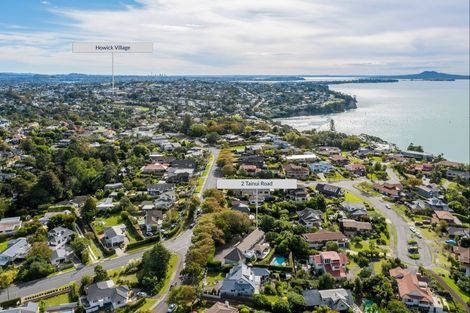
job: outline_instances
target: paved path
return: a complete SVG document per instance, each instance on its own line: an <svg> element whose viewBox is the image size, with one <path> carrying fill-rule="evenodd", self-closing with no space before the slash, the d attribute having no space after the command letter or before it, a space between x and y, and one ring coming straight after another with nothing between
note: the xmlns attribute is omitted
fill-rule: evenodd
<svg viewBox="0 0 470 313"><path fill-rule="evenodd" d="M398 176L394 170L393 168L387 167L386 170L386 172L389 178L387 182L394 184L399 183L400 183L400 180Z"/></svg>

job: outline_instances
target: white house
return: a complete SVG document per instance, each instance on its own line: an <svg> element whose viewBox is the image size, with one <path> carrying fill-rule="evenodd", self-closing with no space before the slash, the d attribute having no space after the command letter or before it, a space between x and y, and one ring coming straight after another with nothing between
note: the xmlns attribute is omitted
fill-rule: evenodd
<svg viewBox="0 0 470 313"><path fill-rule="evenodd" d="M124 243L126 238L125 232L126 230L126 226L122 224L116 226L106 227L104 230L104 237L107 244L112 247Z"/></svg>
<svg viewBox="0 0 470 313"><path fill-rule="evenodd" d="M108 280L88 285L85 289L86 296L79 299L84 307L86 312L87 313L98 311L101 308L106 307L110 307L113 311L117 309L126 305L129 301L129 288L126 286L116 286L112 280Z"/></svg>

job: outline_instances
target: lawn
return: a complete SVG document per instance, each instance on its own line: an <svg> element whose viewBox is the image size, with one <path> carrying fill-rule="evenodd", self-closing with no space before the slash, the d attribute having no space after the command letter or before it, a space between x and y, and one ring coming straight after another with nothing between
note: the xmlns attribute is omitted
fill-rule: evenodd
<svg viewBox="0 0 470 313"><path fill-rule="evenodd" d="M214 158L213 154L210 154L209 159L206 165L204 170L201 175L201 177L203 177L207 176L210 168L210 166Z"/></svg>
<svg viewBox="0 0 470 313"><path fill-rule="evenodd" d="M363 200L359 197L347 191L346 190L344 197L345 197L345 201L355 203L363 203Z"/></svg>
<svg viewBox="0 0 470 313"><path fill-rule="evenodd" d="M408 210L406 206L402 205L397 205L393 204L395 205L391 205L392 209L401 217L406 221L409 222L411 221L409 217L406 214L407 210Z"/></svg>
<svg viewBox="0 0 470 313"><path fill-rule="evenodd" d="M439 267L433 267L432 270L437 274L442 277L445 282L454 290L459 294L462 299L466 302L470 301L470 294L460 289L456 284L449 276L450 272L446 270Z"/></svg>
<svg viewBox="0 0 470 313"><path fill-rule="evenodd" d="M44 307L54 306L62 304L70 303L71 301L70 297L68 292L66 293L49 298L40 301L43 303L44 303Z"/></svg>
<svg viewBox="0 0 470 313"><path fill-rule="evenodd" d="M1 242L0 245L0 251L2 251L6 249L8 244L8 241L3 241L5 242Z"/></svg>
<svg viewBox="0 0 470 313"><path fill-rule="evenodd" d="M203 187L204 182L204 178L203 177L199 177L197 180L197 185L195 191L197 193L201 192L201 191Z"/></svg>
<svg viewBox="0 0 470 313"><path fill-rule="evenodd" d="M136 311L138 312L146 312L150 311L151 307L158 301L156 299L148 298L149 299L145 299L145 304Z"/></svg>
<svg viewBox="0 0 470 313"><path fill-rule="evenodd" d="M375 275L377 275L381 273L382 271L382 261L377 261L379 262L373 262L372 265L373 270Z"/></svg>
<svg viewBox="0 0 470 313"><path fill-rule="evenodd" d="M122 222L120 215L121 214L114 214L107 217L99 217L95 219L96 220L92 222L92 225L97 233L101 233L104 229L106 227L115 226L121 224Z"/></svg>
<svg viewBox="0 0 470 313"><path fill-rule="evenodd" d="M343 180L345 179L339 172L335 171L332 174L331 172L325 175L325 179L326 178L328 182L331 182Z"/></svg>
<svg viewBox="0 0 470 313"><path fill-rule="evenodd" d="M206 276L206 282L208 286L213 286L218 282L224 279L225 276L223 272L217 272L209 271Z"/></svg>
<svg viewBox="0 0 470 313"><path fill-rule="evenodd" d="M136 273L128 274L126 274L122 273L123 268L119 268L117 269L108 271L108 274L116 284L119 284L118 280L125 281L131 283L137 282L137 278Z"/></svg>
<svg viewBox="0 0 470 313"><path fill-rule="evenodd" d="M93 240L88 240L89 247L90 247L95 256L99 259L103 258L103 256L102 251L98 248Z"/></svg>

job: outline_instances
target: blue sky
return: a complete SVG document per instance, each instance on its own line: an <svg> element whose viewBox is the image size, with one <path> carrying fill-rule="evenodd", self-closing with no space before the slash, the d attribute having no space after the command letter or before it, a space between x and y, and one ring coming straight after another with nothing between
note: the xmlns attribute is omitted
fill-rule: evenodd
<svg viewBox="0 0 470 313"><path fill-rule="evenodd" d="M469 70L469 1L419 0L255 0L119 0L24 0L20 1L0 0L0 72L68 73L72 72L95 73L110 73L110 59L108 55L72 54L71 47L72 42L89 41L154 41L155 53L147 55L116 55L116 74L123 74L347 74L411 73L428 70L467 74Z"/></svg>

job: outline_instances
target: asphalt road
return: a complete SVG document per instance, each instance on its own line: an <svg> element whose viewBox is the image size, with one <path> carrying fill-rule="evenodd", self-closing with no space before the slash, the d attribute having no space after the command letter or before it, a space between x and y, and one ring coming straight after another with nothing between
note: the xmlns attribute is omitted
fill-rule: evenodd
<svg viewBox="0 0 470 313"><path fill-rule="evenodd" d="M404 262L413 267L417 267L421 265L425 267L429 267L433 264L432 255L432 251L425 239L413 238L411 236L410 225L397 214L394 210L385 208L386 203L379 198L370 195L355 188L354 185L361 181L339 181L331 184L342 188L350 192L355 195L365 199L371 203L376 209L383 213L389 223L396 229L396 242L393 246L394 255L400 258ZM414 239L418 242L420 258L419 260L414 260L408 257L408 239Z"/></svg>
<svg viewBox="0 0 470 313"><path fill-rule="evenodd" d="M94 267L99 264L103 266L107 270L121 267L127 265L130 260L141 258L145 251L140 251L138 252L124 255L120 257L106 260L91 265L85 266L78 270L68 272L51 277L11 286L7 289L2 290L0 294L0 301L4 301L8 300L8 292L10 299L14 298L27 296L65 285L73 281L79 283L82 277L86 275L94 275ZM185 253L189 246L192 234L192 230L186 230L177 237L163 242L165 247L172 252L180 254L181 253Z"/></svg>
<svg viewBox="0 0 470 313"><path fill-rule="evenodd" d="M217 178L219 173L216 164L219 155L220 149L210 147L209 150L213 156L212 162L210 165L209 170L202 187L201 191L198 196L202 200L204 191L211 188L216 188ZM184 242L185 249L178 251L179 260L176 271L173 274L170 286L171 285L175 284L181 284L179 279L180 273L184 266L186 252L191 244L191 236L186 238L188 242ZM153 312L162 313L167 312L168 307L167 298L170 290L166 289L163 294L157 301L151 309Z"/></svg>

